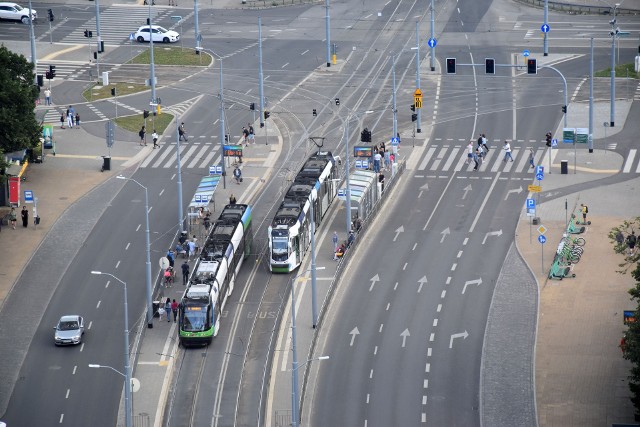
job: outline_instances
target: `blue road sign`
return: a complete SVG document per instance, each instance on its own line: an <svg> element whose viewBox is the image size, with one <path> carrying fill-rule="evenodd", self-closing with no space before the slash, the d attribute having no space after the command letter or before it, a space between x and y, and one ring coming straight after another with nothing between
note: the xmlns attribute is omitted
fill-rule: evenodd
<svg viewBox="0 0 640 427"><path fill-rule="evenodd" d="M394 138L391 138L391 144L392 146L396 146L400 144L400 139L396 137L392 137Z"/></svg>
<svg viewBox="0 0 640 427"><path fill-rule="evenodd" d="M546 237L543 235L539 235L538 237L538 241L542 244L546 243Z"/></svg>
<svg viewBox="0 0 640 427"><path fill-rule="evenodd" d="M550 31L550 28L548 24L543 24L541 27L541 31L544 33L546 33Z"/></svg>
<svg viewBox="0 0 640 427"><path fill-rule="evenodd" d="M33 203L33 192L30 190L25 190L24 193L24 202L27 203Z"/></svg>
<svg viewBox="0 0 640 427"><path fill-rule="evenodd" d="M428 41L428 46L432 48L436 47L437 43L437 40L434 38L430 38Z"/></svg>
<svg viewBox="0 0 640 427"><path fill-rule="evenodd" d="M544 176L543 174L536 174L536 180L541 181L543 180Z"/></svg>
<svg viewBox="0 0 640 427"><path fill-rule="evenodd" d="M526 205L527 209L535 209L535 199L531 198L527 198L526 201Z"/></svg>
<svg viewBox="0 0 640 427"><path fill-rule="evenodd" d="M131 41L135 40L135 36L134 33L130 33L129 38L130 42Z"/></svg>
<svg viewBox="0 0 640 427"><path fill-rule="evenodd" d="M539 165L537 166L536 167L536 175L539 174L544 174L544 166Z"/></svg>
<svg viewBox="0 0 640 427"><path fill-rule="evenodd" d="M528 57L530 55L530 51L526 49L523 52L523 56Z"/></svg>
<svg viewBox="0 0 640 427"><path fill-rule="evenodd" d="M554 138L555 139L552 139L551 143L551 147L557 147L558 143L558 140Z"/></svg>

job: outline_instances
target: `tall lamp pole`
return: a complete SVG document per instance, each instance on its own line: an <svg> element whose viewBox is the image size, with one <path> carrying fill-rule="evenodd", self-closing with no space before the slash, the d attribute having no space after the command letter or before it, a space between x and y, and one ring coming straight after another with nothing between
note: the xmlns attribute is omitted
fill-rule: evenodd
<svg viewBox="0 0 640 427"><path fill-rule="evenodd" d="M183 209L182 186L181 159L180 144L180 138L179 131L181 124L178 124L179 121L180 123L182 118L178 117L176 129L177 145L176 155L177 161L177 175L178 197L178 227L181 235L184 230Z"/></svg>
<svg viewBox="0 0 640 427"><path fill-rule="evenodd" d="M148 1L149 6L148 9L148 16L150 36L150 79L149 84L151 87L151 98L150 107L156 107L157 104L156 99L155 75L154 52L154 46L152 30L151 26L152 24L152 19L151 6L154 1Z"/></svg>
<svg viewBox="0 0 640 427"><path fill-rule="evenodd" d="M615 42L618 31L616 27L617 20L616 17L617 9L620 5L618 2L613 9L613 18L610 22L611 26L612 26L610 34L612 40L611 45L611 74L610 107L610 127L614 127L615 123L615 77L616 73L615 68Z"/></svg>
<svg viewBox="0 0 640 427"><path fill-rule="evenodd" d="M330 21L329 4L329 0L325 0L325 4L326 12L325 16L326 36L326 66L329 67L331 66L330 45Z"/></svg>
<svg viewBox="0 0 640 427"><path fill-rule="evenodd" d="M145 226L146 254L146 288L147 310L146 316L148 328L153 328L153 319L152 296L150 248L149 212L148 193L148 189L135 179L120 175L115 178L131 181L135 183L139 186L144 189L145 195Z"/></svg>
<svg viewBox="0 0 640 427"><path fill-rule="evenodd" d="M126 427L132 427L132 410L131 387L131 373L129 353L129 333L128 310L127 287L126 283L114 275L113 274L96 271L91 271L91 274L98 275L105 275L111 277L121 283L124 288L124 319L125 323L124 336L124 342L125 348L124 354L125 386L125 423ZM88 365L91 367L101 367L101 365Z"/></svg>
<svg viewBox="0 0 640 427"><path fill-rule="evenodd" d="M29 13L30 39L31 57L31 61L34 66L34 84L37 85L37 65L36 50L35 39L32 16L33 12L31 0L28 1L29 8Z"/></svg>

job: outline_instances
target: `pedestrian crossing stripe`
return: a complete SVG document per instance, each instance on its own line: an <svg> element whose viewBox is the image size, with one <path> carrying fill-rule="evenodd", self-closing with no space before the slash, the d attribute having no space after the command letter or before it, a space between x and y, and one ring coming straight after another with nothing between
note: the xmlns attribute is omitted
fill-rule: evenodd
<svg viewBox="0 0 640 427"><path fill-rule="evenodd" d="M195 168L208 168L210 165L219 163L220 159L220 151L219 144L193 144L185 143L180 145L180 155L181 167L190 169ZM140 165L141 168L173 168L177 167L177 145L172 143L164 144L161 143L160 149L153 149Z"/></svg>
<svg viewBox="0 0 640 427"><path fill-rule="evenodd" d="M199 96L189 99L180 103L165 107L164 110L175 115L179 117L184 115L191 107L201 99L205 95L199 95Z"/></svg>

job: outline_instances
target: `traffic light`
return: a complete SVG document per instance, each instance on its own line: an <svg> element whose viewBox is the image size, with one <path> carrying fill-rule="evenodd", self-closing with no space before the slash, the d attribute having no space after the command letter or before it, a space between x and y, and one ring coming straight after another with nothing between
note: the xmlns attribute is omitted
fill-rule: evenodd
<svg viewBox="0 0 640 427"><path fill-rule="evenodd" d="M264 111L264 118L265 120L269 118L270 114L270 112L268 111Z"/></svg>
<svg viewBox="0 0 640 427"><path fill-rule="evenodd" d="M255 103L251 102L253 103L250 103L249 107L251 111L252 110L255 111Z"/></svg>
<svg viewBox="0 0 640 427"><path fill-rule="evenodd" d="M338 99L336 96L335 101L336 106L339 106L340 104L340 102L339 97Z"/></svg>
<svg viewBox="0 0 640 427"><path fill-rule="evenodd" d="M104 41L100 41L98 45L98 53L103 53L105 49L104 48Z"/></svg>
<svg viewBox="0 0 640 427"><path fill-rule="evenodd" d="M48 71L46 71L45 74L46 79L51 80L51 73Z"/></svg>
<svg viewBox="0 0 640 427"><path fill-rule="evenodd" d="M225 143L228 143L229 141L230 134L229 136L229 134L225 134L224 139L225 137Z"/></svg>
<svg viewBox="0 0 640 427"><path fill-rule="evenodd" d="M56 77L55 70L56 67L52 65L50 65L49 68L50 79L52 79Z"/></svg>
<svg viewBox="0 0 640 427"><path fill-rule="evenodd" d="M145 119L149 117L149 112L148 110L144 110L143 113L143 118Z"/></svg>
<svg viewBox="0 0 640 427"><path fill-rule="evenodd" d="M562 107L562 112L566 114L567 112L567 107L568 106L564 105Z"/></svg>
<svg viewBox="0 0 640 427"><path fill-rule="evenodd" d="M417 120L417 114L415 113L413 114L412 115L412 122L418 121Z"/></svg>
<svg viewBox="0 0 640 427"><path fill-rule="evenodd" d="M528 74L537 74L537 60L535 59L528 59L527 62L527 70Z"/></svg>
<svg viewBox="0 0 640 427"><path fill-rule="evenodd" d="M446 62L447 74L456 74L456 58L446 58Z"/></svg>
<svg viewBox="0 0 640 427"><path fill-rule="evenodd" d="M315 118L317 116L317 112L316 109L314 109L312 110L312 114Z"/></svg>
<svg viewBox="0 0 640 427"><path fill-rule="evenodd" d="M84 37L88 38L92 38L92 31L85 29L84 32Z"/></svg>
<svg viewBox="0 0 640 427"><path fill-rule="evenodd" d="M43 75L39 74L37 76L37 85L40 87L44 86L44 80Z"/></svg>
<svg viewBox="0 0 640 427"><path fill-rule="evenodd" d="M546 146L551 147L552 140L552 136L550 132L549 131L546 135Z"/></svg>
<svg viewBox="0 0 640 427"><path fill-rule="evenodd" d="M95 60L99 59L98 58L98 52L94 51L93 54L94 61Z"/></svg>
<svg viewBox="0 0 640 427"><path fill-rule="evenodd" d="M146 18L146 25L149 26L150 24L150 19L148 18Z"/></svg>
<svg viewBox="0 0 640 427"><path fill-rule="evenodd" d="M411 111L414 112L415 112L415 104L411 104L410 107Z"/></svg>
<svg viewBox="0 0 640 427"><path fill-rule="evenodd" d="M54 20L54 15L52 9L48 9L48 18L49 22L55 21Z"/></svg>
<svg viewBox="0 0 640 427"><path fill-rule="evenodd" d="M112 96L116 96L116 87L112 87L114 88L111 88L111 94Z"/></svg>
<svg viewBox="0 0 640 427"><path fill-rule="evenodd" d="M371 142L371 131L370 131L366 128L364 128L361 133L361 141L364 142Z"/></svg>
<svg viewBox="0 0 640 427"><path fill-rule="evenodd" d="M488 74L495 74L495 59L493 58L486 58L485 61L485 73Z"/></svg>

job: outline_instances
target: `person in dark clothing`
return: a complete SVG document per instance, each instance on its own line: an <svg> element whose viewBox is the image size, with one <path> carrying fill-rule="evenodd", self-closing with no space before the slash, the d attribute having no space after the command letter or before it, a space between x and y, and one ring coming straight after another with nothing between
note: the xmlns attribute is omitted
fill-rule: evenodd
<svg viewBox="0 0 640 427"><path fill-rule="evenodd" d="M23 208L21 212L21 216L24 229L28 227L29 213L28 208L27 210L26 206L23 206Z"/></svg>
<svg viewBox="0 0 640 427"><path fill-rule="evenodd" d="M190 270L188 262L185 260L181 266L183 277L183 285L186 285L188 281L189 275L189 270Z"/></svg>
<svg viewBox="0 0 640 427"><path fill-rule="evenodd" d="M636 243L637 243L637 239L633 230L632 232L626 239L629 250L629 255L633 255Z"/></svg>
<svg viewBox="0 0 640 427"><path fill-rule="evenodd" d="M237 202L236 198L232 193L229 198L229 204L231 205L235 205Z"/></svg>

